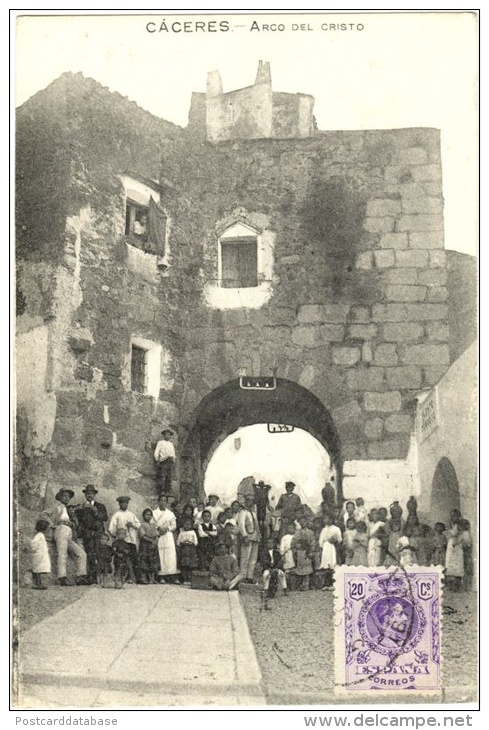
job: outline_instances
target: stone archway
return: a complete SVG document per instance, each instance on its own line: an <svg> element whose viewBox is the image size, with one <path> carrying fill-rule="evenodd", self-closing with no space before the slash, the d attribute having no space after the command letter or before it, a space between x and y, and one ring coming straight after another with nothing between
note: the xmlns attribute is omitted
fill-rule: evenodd
<svg viewBox="0 0 489 730"><path fill-rule="evenodd" d="M456 509L461 509L459 484L456 472L451 461L447 458L443 457L439 461L436 467L433 478L432 483L430 505L430 513L432 520L445 522L447 524L451 510Z"/></svg>
<svg viewBox="0 0 489 730"><path fill-rule="evenodd" d="M308 431L329 453L336 478L336 485L338 500L342 500L342 461L340 440L331 415L318 398L305 388L294 382L285 379L277 378L275 390L253 390L240 388L239 379L233 380L217 388L204 397L194 412L191 423L183 424L188 435L181 444L180 451L181 479L185 482L194 486L195 494L203 495L203 488L205 468L215 450L225 437L235 432L240 427L261 423L275 423L286 424Z"/></svg>

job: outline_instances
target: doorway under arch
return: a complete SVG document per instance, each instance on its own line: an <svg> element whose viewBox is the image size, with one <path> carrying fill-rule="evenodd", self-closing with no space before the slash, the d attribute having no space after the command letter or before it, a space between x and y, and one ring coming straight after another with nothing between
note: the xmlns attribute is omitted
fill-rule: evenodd
<svg viewBox="0 0 489 730"><path fill-rule="evenodd" d="M439 460L435 470L432 482L430 506L430 514L433 521L440 521L448 524L450 512L454 509L461 509L460 493L459 484L456 472L451 461L448 458L444 457Z"/></svg>
<svg viewBox="0 0 489 730"><path fill-rule="evenodd" d="M329 455L331 464L331 472L335 474L335 485L338 500L342 500L342 461L340 440L331 415L320 400L304 387L292 381L277 378L275 389L254 390L241 388L239 378L215 389L202 399L195 411L189 424L183 424L188 434L182 441L180 449L181 483L187 498L193 488L195 496L203 497L205 470L214 452L223 440L243 427L258 424L285 424L307 432L316 439Z"/></svg>

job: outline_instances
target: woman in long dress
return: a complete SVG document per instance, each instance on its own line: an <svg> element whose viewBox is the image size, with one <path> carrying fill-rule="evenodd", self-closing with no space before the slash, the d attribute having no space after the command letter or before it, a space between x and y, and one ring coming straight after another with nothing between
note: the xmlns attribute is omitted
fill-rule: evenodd
<svg viewBox="0 0 489 730"><path fill-rule="evenodd" d="M462 584L462 580L464 576L464 556L463 551L464 541L459 522L454 522L450 528L446 552L446 572L447 588L456 591L461 590Z"/></svg>
<svg viewBox="0 0 489 730"><path fill-rule="evenodd" d="M168 497L165 495L161 495L158 500L159 507L153 511L153 519L157 528L158 536L158 549L160 564L160 569L158 573L160 583L176 583L176 577L178 573L176 547L173 533L176 529L177 525L175 514L167 508Z"/></svg>

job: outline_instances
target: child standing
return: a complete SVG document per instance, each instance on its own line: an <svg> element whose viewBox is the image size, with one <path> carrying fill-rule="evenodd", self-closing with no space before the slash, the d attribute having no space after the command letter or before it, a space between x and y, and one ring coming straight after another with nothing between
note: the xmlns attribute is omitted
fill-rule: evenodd
<svg viewBox="0 0 489 730"><path fill-rule="evenodd" d="M114 570L115 588L122 589L130 572L131 560L131 556L130 543L127 542L127 530L123 528L119 528L116 533L116 538L112 545L112 550L114 558Z"/></svg>
<svg viewBox="0 0 489 730"><path fill-rule="evenodd" d="M112 541L110 537L107 533L103 533L100 538L97 565L97 575L99 583L102 588L106 588L107 576L113 572L112 567L113 554L112 545Z"/></svg>
<svg viewBox="0 0 489 730"><path fill-rule="evenodd" d="M31 564L31 568L33 583L32 588L38 590L43 590L47 589L42 580L42 576L51 573L51 564L48 546L46 541L45 534L50 527L50 523L47 520L41 519L37 521L35 526L36 534L30 541Z"/></svg>
<svg viewBox="0 0 489 730"><path fill-rule="evenodd" d="M337 564L337 555L336 546L342 542L342 536L339 527L333 524L333 517L330 515L325 515L324 520L324 525L319 538L319 545L322 549L320 569L324 572L324 585L323 590L334 591L333 583L334 571Z"/></svg>
<svg viewBox="0 0 489 730"><path fill-rule="evenodd" d="M287 595L287 586L286 577L283 568L283 562L276 538L270 537L267 541L267 551L264 556L262 579L263 583L262 605L265 610L270 610L268 599L275 597L278 587L282 587L283 595Z"/></svg>
<svg viewBox="0 0 489 730"><path fill-rule="evenodd" d="M206 509L202 513L202 522L197 526L198 542L199 566L202 571L208 571L213 557L214 557L217 534L217 529L211 520L211 512Z"/></svg>
<svg viewBox="0 0 489 730"><path fill-rule="evenodd" d="M398 555L398 542L401 537L402 533L403 524L400 518L396 517L393 517L386 523L385 528L387 535L387 546L384 558L384 566L388 567L399 564Z"/></svg>
<svg viewBox="0 0 489 730"><path fill-rule="evenodd" d="M310 576L313 572L313 565L312 561L315 544L314 532L309 528L307 517L303 516L299 518L300 529L295 534L292 541L292 549L296 566L295 573L298 577L299 581L299 590L304 591L309 590L310 584Z"/></svg>
<svg viewBox="0 0 489 730"><path fill-rule="evenodd" d="M433 546L431 557L431 563L435 565L445 565L446 550L447 546L446 528L445 524L441 522L437 522L434 527Z"/></svg>
<svg viewBox="0 0 489 730"><path fill-rule="evenodd" d="M349 517L346 521L346 528L343 536L343 540L345 549L345 565L353 565L353 559L355 547L355 540L357 536L356 525L355 519L353 517Z"/></svg>
<svg viewBox="0 0 489 730"><path fill-rule="evenodd" d="M353 553L352 564L356 566L367 566L368 560L368 543L367 526L364 521L358 521L356 524L356 535L354 539L354 549Z"/></svg>
<svg viewBox="0 0 489 730"><path fill-rule="evenodd" d="M139 529L139 551L138 555L140 578L140 583L144 584L155 583L157 582L155 577L159 569L159 558L157 545L158 535L156 526L152 521L153 515L151 509L147 508L142 512L143 521Z"/></svg>
<svg viewBox="0 0 489 730"><path fill-rule="evenodd" d="M138 556L137 552L138 534L140 523L135 514L128 510L128 505L131 498L126 496L121 496L116 500L119 504L119 510L115 512L110 521L108 531L112 537L117 537L117 533L123 530L125 535L125 540L127 544L127 553L129 557L129 569L126 583L127 582L137 581L138 577Z"/></svg>
<svg viewBox="0 0 489 730"><path fill-rule="evenodd" d="M372 509L369 515L369 531L368 554L368 567L375 567L381 565L381 560L382 546L381 535L378 534L380 529L384 527L384 522L380 521L378 510Z"/></svg>
<svg viewBox="0 0 489 730"><path fill-rule="evenodd" d="M413 523L408 519L403 530L403 534L399 539L397 545L397 550L399 558L399 565L402 567L409 567L416 563L416 551L415 547L412 543Z"/></svg>
<svg viewBox="0 0 489 730"><path fill-rule="evenodd" d="M295 563L292 546L292 543L296 529L295 524L292 522L285 527L286 532L282 537L280 541L280 551L283 561L283 567L285 574L292 574L295 569Z"/></svg>
<svg viewBox="0 0 489 730"><path fill-rule="evenodd" d="M193 522L191 518L186 518L184 521L177 538L177 547L179 566L181 573L182 583L190 582L192 570L198 568L198 556L197 552L198 546L198 541L196 533L193 527Z"/></svg>
<svg viewBox="0 0 489 730"><path fill-rule="evenodd" d="M367 524L368 515L367 510L364 505L365 505L364 499L362 497L358 497L355 501L355 506L354 515L356 522L363 521Z"/></svg>

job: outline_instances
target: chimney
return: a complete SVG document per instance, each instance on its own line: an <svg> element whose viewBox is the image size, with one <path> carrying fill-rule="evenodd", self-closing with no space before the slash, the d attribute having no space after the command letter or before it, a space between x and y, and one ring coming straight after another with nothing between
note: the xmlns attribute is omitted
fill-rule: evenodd
<svg viewBox="0 0 489 730"><path fill-rule="evenodd" d="M219 71L215 70L207 73L207 97L215 97L219 96L223 94L222 82Z"/></svg>
<svg viewBox="0 0 489 730"><path fill-rule="evenodd" d="M260 60L258 66L257 74L256 76L255 85L262 84L267 84L271 86L271 75L270 64L268 61L264 62Z"/></svg>

